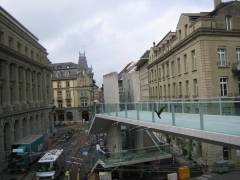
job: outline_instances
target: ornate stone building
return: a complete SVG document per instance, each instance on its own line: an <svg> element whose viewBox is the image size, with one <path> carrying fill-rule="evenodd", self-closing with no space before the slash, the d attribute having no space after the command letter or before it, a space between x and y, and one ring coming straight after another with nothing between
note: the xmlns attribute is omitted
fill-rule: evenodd
<svg viewBox="0 0 240 180"><path fill-rule="evenodd" d="M47 57L46 49L39 43L37 37L36 37L13 17L0 6L0 162L0 170L7 166L7 157L10 152L12 143L32 134L42 134L47 135L53 127L53 124L51 120L51 115L52 107L50 106L51 100L51 73L50 62Z"/></svg>
<svg viewBox="0 0 240 180"><path fill-rule="evenodd" d="M234 1L222 3L220 1L214 1L217 3L216 7L212 12L190 13L185 13L181 15L175 32L170 32L158 43L153 45L150 51L149 60L149 90L151 99L155 100L160 99L192 99L201 98L224 97L234 97L240 95L240 79L239 75L240 69L240 26L238 22L240 21L240 1Z"/></svg>
<svg viewBox="0 0 240 180"><path fill-rule="evenodd" d="M221 0L215 0L215 6L214 10L210 12L192 13L185 13L181 15L175 32L170 32L157 44L153 43L153 47L150 48L148 71L149 75L149 94L151 100L197 100L203 98L209 99L216 98L235 98L240 96L240 6L240 1L221 2ZM189 156L196 161L212 165L214 161L221 159L231 159L239 164L240 160L236 150L224 147L206 143L200 143L193 140L186 140L182 138L173 137L171 142L186 150ZM229 108L225 108L227 114Z"/></svg>
<svg viewBox="0 0 240 180"><path fill-rule="evenodd" d="M85 53L79 53L78 64L73 63L69 62L63 63L57 63L52 65L53 71L52 81L53 91L53 99L55 107L55 112L54 117L55 121L78 121L83 119L88 120L93 110L94 92L96 88L94 84L92 68L88 67L86 58Z"/></svg>

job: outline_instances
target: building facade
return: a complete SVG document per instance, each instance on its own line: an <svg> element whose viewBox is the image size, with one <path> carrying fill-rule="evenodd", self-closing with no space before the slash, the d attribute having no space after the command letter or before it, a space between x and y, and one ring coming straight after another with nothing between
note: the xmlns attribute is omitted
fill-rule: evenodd
<svg viewBox="0 0 240 180"><path fill-rule="evenodd" d="M136 68L137 66L136 71L140 72L139 73L140 89L140 101L148 101L149 99L149 91L148 74L148 64L149 54L149 50L147 50L142 56L138 62L137 61Z"/></svg>
<svg viewBox="0 0 240 180"><path fill-rule="evenodd" d="M7 166L7 158L11 151L11 144L16 141L20 140L25 137L35 134L42 134L46 137L53 127L51 115L52 110L51 101L51 73L50 62L47 57L47 51L38 41L36 37L13 17L0 6L0 162L1 160L0 169L1 170Z"/></svg>
<svg viewBox="0 0 240 180"><path fill-rule="evenodd" d="M108 74L107 74L103 76L103 83L104 99L104 103L107 104L111 104L118 103L120 102L119 93L120 93L118 81L118 74L117 72L113 72Z"/></svg>
<svg viewBox="0 0 240 180"><path fill-rule="evenodd" d="M157 44L153 43L153 47L150 48L148 69L149 81L149 94L151 100L193 100L204 99L238 97L240 94L240 26L240 1L234 1L222 3L221 1L215 1L215 8L212 12L196 13L185 13L181 15L175 32L170 32ZM236 150L228 147L215 145L172 136L168 136L173 146L180 147L181 152L185 152L186 156L190 157L195 161L206 164L211 165L217 160L226 159L232 160L239 164L240 158Z"/></svg>
<svg viewBox="0 0 240 180"><path fill-rule="evenodd" d="M240 87L239 82L240 78L239 77L240 47L240 38L239 34L240 30L239 21L239 1L231 1L233 2L221 3L211 12L197 13L186 13L181 15L175 32L169 32L158 44L154 44L150 51L149 60L149 67L150 98L154 100L161 99L192 99L201 98L224 97L232 97L239 96Z"/></svg>
<svg viewBox="0 0 240 180"><path fill-rule="evenodd" d="M59 121L79 121L84 119L89 121L89 117L93 110L94 93L94 89L95 85L94 84L92 68L88 67L86 57L84 52L79 54L78 64L73 63L69 62L63 63L57 63L52 65L53 71L52 79L53 93L53 99L55 107L54 114L54 120L58 122Z"/></svg>

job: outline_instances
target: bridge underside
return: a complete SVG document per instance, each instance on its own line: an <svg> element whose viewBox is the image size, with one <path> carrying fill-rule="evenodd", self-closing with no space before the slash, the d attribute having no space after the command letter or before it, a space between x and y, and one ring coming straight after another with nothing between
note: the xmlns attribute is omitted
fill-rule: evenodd
<svg viewBox="0 0 240 180"><path fill-rule="evenodd" d="M148 122L140 120L129 119L115 116L111 116L104 114L96 114L89 131L90 134L95 134L103 132L107 132L105 131L110 128L113 124L118 123L139 126L144 128L148 128L156 131L160 131L162 132L175 134L179 136L187 136L187 137L199 139L203 141L212 143L217 144L226 144L235 147L240 148L240 138L239 136L231 135L220 133L212 132L204 130L194 129L181 127L173 126L174 125L161 124L153 122Z"/></svg>

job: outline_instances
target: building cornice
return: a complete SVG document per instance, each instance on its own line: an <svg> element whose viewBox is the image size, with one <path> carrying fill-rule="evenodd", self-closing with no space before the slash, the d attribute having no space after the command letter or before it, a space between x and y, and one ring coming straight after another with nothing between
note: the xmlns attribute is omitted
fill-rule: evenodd
<svg viewBox="0 0 240 180"><path fill-rule="evenodd" d="M7 55L11 55L10 56L23 61L27 63L38 67L48 69L46 70L52 71L50 64L49 65L45 65L36 61L35 61L32 59L12 49L11 49L8 47L4 45L0 44L0 51L6 53Z"/></svg>
<svg viewBox="0 0 240 180"><path fill-rule="evenodd" d="M181 41L174 47L165 54L162 56L158 58L150 64L148 65L148 69L159 63L163 61L170 56L175 52L191 42L192 41L200 36L220 36L235 37L239 37L240 31L235 30L233 31L228 31L221 29L214 29L204 28L200 28L198 29L187 37Z"/></svg>

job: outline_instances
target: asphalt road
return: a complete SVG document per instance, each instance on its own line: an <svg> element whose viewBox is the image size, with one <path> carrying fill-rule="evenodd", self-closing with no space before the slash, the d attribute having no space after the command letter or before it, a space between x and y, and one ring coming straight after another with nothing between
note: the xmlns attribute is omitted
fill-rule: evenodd
<svg viewBox="0 0 240 180"><path fill-rule="evenodd" d="M52 145L49 149L56 149L54 148L60 149L64 149L65 157L65 165L64 170L69 170L70 172L70 180L77 180L77 175L78 169L80 166L81 160L80 153L82 145L85 143L86 136L83 129L82 128L80 124L73 126L66 126L58 128L57 127L57 132L55 136L52 140ZM34 178L34 172L32 169L23 180L33 180ZM68 141L64 139L64 134L69 131L70 131L74 134L73 135ZM65 180L65 173L64 173L57 179L61 180Z"/></svg>

